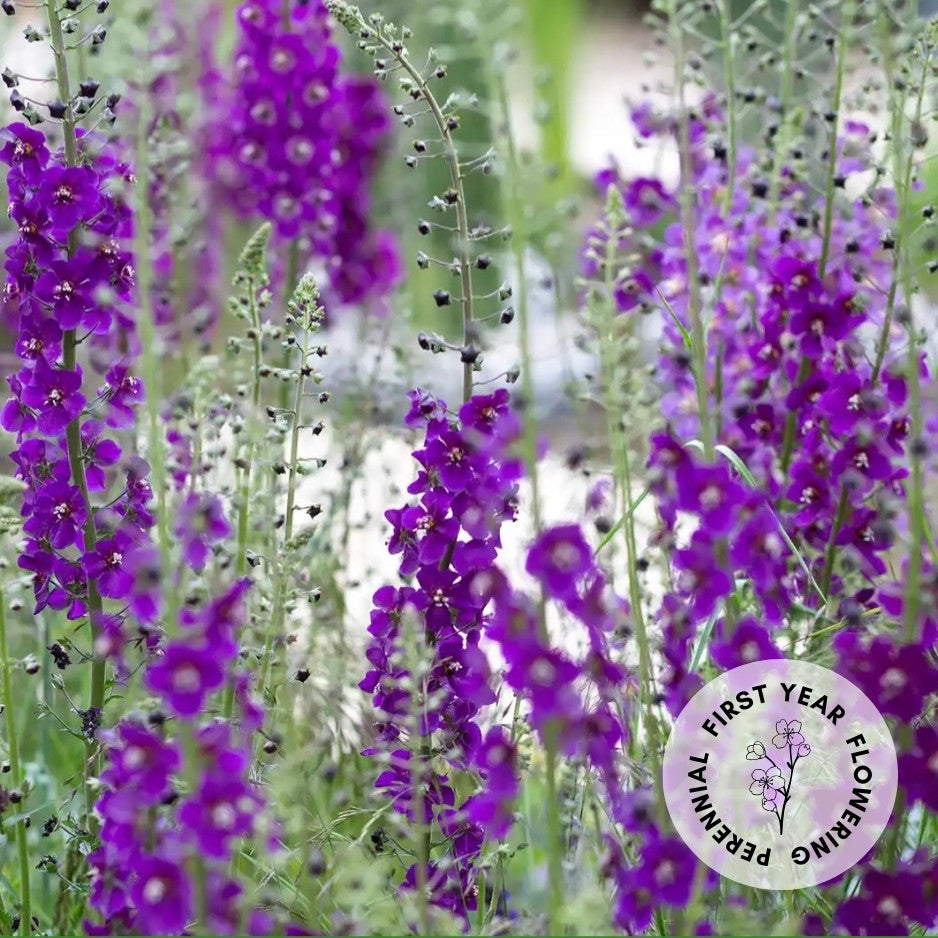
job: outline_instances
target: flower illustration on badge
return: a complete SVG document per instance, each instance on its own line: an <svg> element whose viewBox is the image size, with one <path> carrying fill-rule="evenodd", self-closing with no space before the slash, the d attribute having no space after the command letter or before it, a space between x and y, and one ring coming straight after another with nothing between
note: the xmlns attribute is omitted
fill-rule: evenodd
<svg viewBox="0 0 938 938"><path fill-rule="evenodd" d="M801 721L779 719L775 726L776 735L772 739L772 746L781 752L770 754L763 742L758 740L747 747L746 757L748 761L768 763L765 767L755 768L751 774L750 793L761 798L763 809L776 815L779 823L779 834L783 833L786 808L791 798L795 768L798 761L810 754L811 749L801 732L802 726Z"/></svg>

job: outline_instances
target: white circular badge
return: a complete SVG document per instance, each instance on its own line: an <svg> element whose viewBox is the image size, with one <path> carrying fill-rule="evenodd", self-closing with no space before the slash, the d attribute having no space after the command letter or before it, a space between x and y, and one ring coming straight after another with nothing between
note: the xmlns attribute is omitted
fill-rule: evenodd
<svg viewBox="0 0 938 938"><path fill-rule="evenodd" d="M865 694L849 680L828 669L806 662L776 659L744 665L727 672L703 687L687 704L673 726L664 755L663 780L667 808L679 835L702 861L723 876L754 888L785 890L809 887L831 880L858 863L877 842L888 823L896 797L898 776L895 743L881 714Z"/></svg>

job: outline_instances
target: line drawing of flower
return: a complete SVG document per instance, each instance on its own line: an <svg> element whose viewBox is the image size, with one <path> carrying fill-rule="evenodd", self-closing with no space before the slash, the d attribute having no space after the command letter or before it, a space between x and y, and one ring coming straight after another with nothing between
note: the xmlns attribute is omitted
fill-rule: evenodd
<svg viewBox="0 0 938 938"><path fill-rule="evenodd" d="M783 834L785 813L792 794L794 773L797 762L811 753L811 748L802 734L802 723L798 720L778 719L775 725L775 735L772 740L773 747L780 751L776 756L783 762L781 766L773 759L762 740L757 740L748 746L745 757L747 761L764 761L768 763L768 768L755 768L750 774L751 781L749 792L761 798L763 809L775 815L779 823L779 833ZM789 770L786 782L784 769Z"/></svg>

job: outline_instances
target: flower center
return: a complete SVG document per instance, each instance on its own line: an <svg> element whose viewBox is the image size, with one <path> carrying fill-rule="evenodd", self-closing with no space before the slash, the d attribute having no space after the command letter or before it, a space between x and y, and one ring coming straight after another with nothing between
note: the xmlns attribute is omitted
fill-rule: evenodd
<svg viewBox="0 0 938 938"><path fill-rule="evenodd" d="M230 804L223 803L215 806L211 812L211 817L214 824L218 827L224 829L230 829L234 823L236 815L234 810Z"/></svg>
<svg viewBox="0 0 938 938"><path fill-rule="evenodd" d="M702 492L700 498L702 506L708 509L713 508L721 503L722 497L720 489L715 485L709 485Z"/></svg>
<svg viewBox="0 0 938 938"><path fill-rule="evenodd" d="M270 66L273 71L281 74L285 73L294 67L295 63L294 56L288 50L278 49L273 52L270 59Z"/></svg>
<svg viewBox="0 0 938 938"><path fill-rule="evenodd" d="M53 406L61 404L64 399L62 391L56 388L52 388L49 392L46 399L46 403Z"/></svg>
<svg viewBox="0 0 938 938"><path fill-rule="evenodd" d="M897 918L901 913L901 908L895 897L889 896L881 900L877 906L877 911L888 918L893 919Z"/></svg>
<svg viewBox="0 0 938 938"><path fill-rule="evenodd" d="M309 105L313 105L322 102L327 98L329 93L328 89L322 82L314 81L307 86L303 94L303 101Z"/></svg>
<svg viewBox="0 0 938 938"><path fill-rule="evenodd" d="M172 682L175 689L180 692L192 692L198 689L200 685L200 675L198 670L191 664L187 664L177 669L174 674Z"/></svg>
<svg viewBox="0 0 938 938"><path fill-rule="evenodd" d="M163 900L168 890L166 882L162 877L151 877L144 886L143 893L144 899L150 904L155 904Z"/></svg>
<svg viewBox="0 0 938 938"><path fill-rule="evenodd" d="M551 551L551 559L556 567L567 570L574 568L578 560L579 556L578 552L574 546L568 542L561 542L553 547Z"/></svg>
<svg viewBox="0 0 938 938"><path fill-rule="evenodd" d="M69 185L59 185L54 191L55 202L61 203L70 203L74 201L74 191Z"/></svg>
<svg viewBox="0 0 938 938"><path fill-rule="evenodd" d="M269 101L262 100L255 103L250 110L250 116L256 123L268 126L272 126L275 121L275 112L273 106Z"/></svg>
<svg viewBox="0 0 938 938"><path fill-rule="evenodd" d="M908 681L907 676L903 670L894 667L888 669L882 676L880 680L880 685L884 688L899 689L905 687Z"/></svg>
<svg viewBox="0 0 938 938"><path fill-rule="evenodd" d="M62 502L54 506L53 513L56 519L60 521L71 515L71 508L67 502Z"/></svg>
<svg viewBox="0 0 938 938"><path fill-rule="evenodd" d="M288 142L287 149L288 156L292 163L303 165L309 162L312 157L314 150L312 143L308 139L301 137L294 137Z"/></svg>
<svg viewBox="0 0 938 938"><path fill-rule="evenodd" d="M124 764L129 768L136 769L142 766L146 761L146 756L145 751L140 747L136 746L132 746L127 748L124 755Z"/></svg>
<svg viewBox="0 0 938 938"><path fill-rule="evenodd" d="M543 659L539 659L533 663L530 670L530 674L535 683L546 686L554 682L557 673L556 669L552 663Z"/></svg>

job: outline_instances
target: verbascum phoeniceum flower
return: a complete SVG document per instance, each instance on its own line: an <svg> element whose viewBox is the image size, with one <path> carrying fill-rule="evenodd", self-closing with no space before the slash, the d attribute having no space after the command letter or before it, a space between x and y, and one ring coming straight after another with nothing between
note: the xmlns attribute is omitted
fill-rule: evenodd
<svg viewBox="0 0 938 938"><path fill-rule="evenodd" d="M857 121L844 121L834 157L840 198L851 211L832 211L829 230L819 228L825 204L795 172L781 174L777 204L768 199L770 187L751 151L741 147L731 179L725 153L711 142L725 137L724 115L711 104L689 120L692 202L695 269L690 270L679 192L649 192L647 181L604 172L598 182L619 187L636 230L655 224L660 238L634 238L639 265L616 294L620 311L668 307L662 326L666 337L659 363L666 428L652 437L649 469L663 527L657 539L669 548L677 593L660 610L676 710L700 682L686 672L700 623L719 614L710 654L724 668L779 654L770 631L788 624L794 605L815 609L831 600L851 620L881 605L898 615L902 597L888 584L886 555L896 542L899 508L905 496L909 465L908 377L905 345L897 344L887 314L896 206L894 192L881 186L850 200L840 192L852 175L868 171L873 163L870 128ZM691 276L714 304L707 326L704 380L714 441L733 453L752 475L748 482L723 455L710 464L700 451L704 434L698 407L696 368L686 347ZM730 627L719 613L736 589L736 575L747 577L758 603L759 617L747 616ZM675 133L676 123L639 109L635 119L642 135ZM695 519L689 537L675 538L678 516ZM925 622L924 647L934 641L934 618ZM860 641L850 632L835 639L835 647ZM920 381L930 381L922 358ZM807 559L800 565L792 545Z"/></svg>
<svg viewBox="0 0 938 938"><path fill-rule="evenodd" d="M3 428L17 437L17 447L11 455L19 477L27 484L22 510L25 541L18 563L33 575L36 613L47 607L66 610L70 619L92 619L94 656L105 657L124 647L119 622L131 607L145 634L159 604L158 584L147 576L151 515L147 464L117 439L133 426L135 408L144 398L143 382L132 372L137 342L134 325L133 219L128 190L133 172L102 136L78 131L72 160L62 148L51 148L43 132L18 122L3 129L0 159L7 165L11 215L17 226L17 238L7 251L4 299L7 311L15 314L18 327L16 351L23 365L6 379L11 392L0 417ZM119 612L105 615L102 600L114 601ZM88 350L85 367L78 360L78 348Z"/></svg>
<svg viewBox="0 0 938 938"><path fill-rule="evenodd" d="M598 182L618 187L635 229L621 252L631 251L635 266L620 273L616 298L620 314L661 310L664 339L658 364L665 426L650 437L649 490L656 498L660 527L653 541L667 551L672 583L658 610L664 703L675 716L704 682L696 666L704 640L709 661L723 669L798 652L808 632L830 623L834 667L856 682L896 728L900 752L900 781L908 804L928 803L930 727L917 725L938 685L938 669L930 652L938 637L931 554L926 542L910 544L921 579L910 604L909 589L889 555L916 530L913 464L930 450L934 427L925 422L921 439L912 439L911 384L919 400L934 387L924 354L898 326L909 325L897 272L897 192L882 185L872 148L877 135L863 122L844 120L828 154L834 189L820 196L797 166L782 166L774 183L751 151L740 146L731 165L726 153L726 115L710 102L683 119L654 118L646 107L635 114L641 136L677 133L679 119L687 120L688 175L674 191L649 192L647 181L605 172ZM886 933L905 933L903 919L924 924L934 888L911 880L934 865L918 854L894 873L865 867L863 894L839 905L833 919L852 934L866 914ZM703 332L693 332L693 304L706 310ZM598 251L585 251L586 272L596 274ZM873 178L857 196L855 180Z"/></svg>
<svg viewBox="0 0 938 938"><path fill-rule="evenodd" d="M454 416L441 401L424 391L413 391L407 425L424 429L424 445L413 453L421 471L408 489L419 500L385 514L393 527L388 550L401 556L400 575L414 578L414 586L383 587L375 593L367 655L371 668L359 686L374 697L376 743L364 751L384 766L374 785L399 813L421 829L439 831L444 846L405 871L403 889L418 889L421 875L431 903L468 922L478 906L484 845L503 842L513 827L522 771L515 726L500 724L490 656L497 652L504 661L502 684L522 702L524 718L541 743L555 748L561 757L596 771L615 821L626 815L625 783L621 775L621 754L630 737L628 711L631 674L620 662L628 605L612 593L578 524L559 525L540 532L527 553L527 570L547 597L583 629L585 651L578 655L561 650L546 632L536 599L512 587L498 562L501 524L513 519L522 464L511 452L520 430L506 390L472 397ZM456 798L465 787L453 777L478 779L468 798ZM621 912L622 921L634 922L629 911Z"/></svg>
<svg viewBox="0 0 938 938"><path fill-rule="evenodd" d="M401 271L395 237L385 230L372 227L370 189L390 123L384 95L374 79L344 73L339 48L332 36L331 20L322 1L249 0L237 7L237 43L230 62L216 64L200 80L206 111L205 170L218 195L243 218L262 218L272 223L278 258L289 258L278 279L294 279L312 260L326 268L320 283L331 305L355 304L383 298L400 281Z"/></svg>

